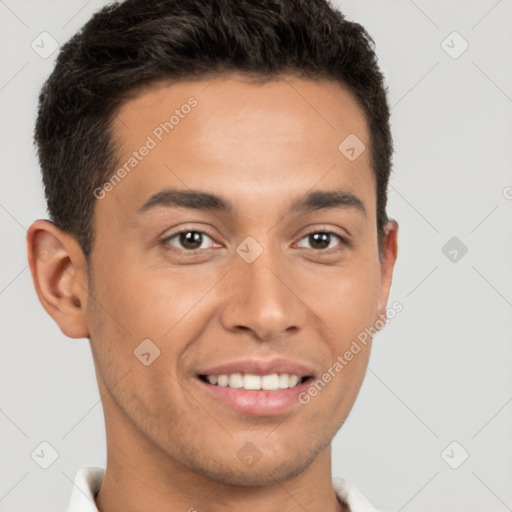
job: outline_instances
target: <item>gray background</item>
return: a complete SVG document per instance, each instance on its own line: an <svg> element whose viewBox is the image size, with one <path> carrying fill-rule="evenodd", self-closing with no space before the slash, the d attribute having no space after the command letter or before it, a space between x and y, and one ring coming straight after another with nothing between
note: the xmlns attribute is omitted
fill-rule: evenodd
<svg viewBox="0 0 512 512"><path fill-rule="evenodd" d="M399 0L393 1L347 0L338 3L347 16L363 24L374 38L389 88L396 153L390 189L389 214L400 222L399 254L390 302L400 301L405 309L376 337L367 377L352 413L334 442L334 474L354 481L377 507L388 510L418 511L512 511L512 187L512 53L512 0ZM105 2L98 0L35 1L3 0L0 4L2 62L0 73L2 187L0 191L1 255L0 298L1 324L0 393L0 511L63 510L67 505L74 475L81 465L106 465L103 417L87 340L68 340L39 305L26 264L25 231L34 219L47 216L31 138L38 90L51 69L56 52L44 59L30 47L33 40L41 52L51 49L49 38L42 45L40 33L45 31L62 44ZM47 469L40 468L30 455L45 440L58 452L58 459ZM441 250L453 236L459 246ZM469 249L462 257L461 242ZM460 56L466 40L470 47Z"/></svg>

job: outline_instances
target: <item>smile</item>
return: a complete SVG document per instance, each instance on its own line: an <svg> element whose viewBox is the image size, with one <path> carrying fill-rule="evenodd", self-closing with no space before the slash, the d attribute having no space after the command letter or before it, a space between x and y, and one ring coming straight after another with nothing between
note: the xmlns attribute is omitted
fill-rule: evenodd
<svg viewBox="0 0 512 512"><path fill-rule="evenodd" d="M279 374L276 373L264 375L260 375L236 373L231 374L211 375L201 375L200 378L204 381L216 386L258 391L259 390L270 391L274 391L291 388L301 384L309 377L301 377L297 375L285 373Z"/></svg>

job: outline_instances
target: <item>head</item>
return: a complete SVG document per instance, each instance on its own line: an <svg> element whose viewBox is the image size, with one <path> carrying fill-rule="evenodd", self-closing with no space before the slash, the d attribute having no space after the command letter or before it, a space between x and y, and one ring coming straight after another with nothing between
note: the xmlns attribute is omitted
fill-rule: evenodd
<svg viewBox="0 0 512 512"><path fill-rule="evenodd" d="M108 441L120 455L143 445L158 461L235 485L255 485L300 474L325 452L353 405L367 368L371 338L344 364L339 361L362 332L385 318L396 252L397 224L386 217L386 205L392 150L386 93L370 37L360 25L348 21L325 1L130 0L101 9L61 50L54 71L42 89L35 136L51 222L37 220L28 232L30 266L40 301L68 337L90 339L107 425ZM260 404L227 395L207 378L228 374L299 374L298 390L305 394L327 371L332 376L306 405L288 392L281 407L269 407L273 390L264 395ZM244 450L256 450L258 464L244 464Z"/></svg>

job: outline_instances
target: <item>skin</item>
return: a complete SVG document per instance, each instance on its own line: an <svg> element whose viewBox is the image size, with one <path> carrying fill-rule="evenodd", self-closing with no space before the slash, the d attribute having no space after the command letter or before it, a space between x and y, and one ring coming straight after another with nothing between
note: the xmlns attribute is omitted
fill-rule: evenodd
<svg viewBox="0 0 512 512"><path fill-rule="evenodd" d="M346 510L336 499L331 478L331 441L351 411L367 368L371 342L358 353L308 405L295 404L288 415L260 416L238 413L207 396L196 378L197 369L239 359L283 357L312 366L317 377L331 367L365 328L384 318L397 254L397 222L387 223L381 262L377 242L375 179L370 165L369 134L365 118L351 94L338 83L289 78L260 85L238 74L207 80L154 85L142 90L120 108L113 127L121 166L155 128L193 95L199 103L124 179L96 203L94 218L95 241L89 263L74 238L44 219L35 221L27 235L30 268L39 300L67 337L90 339L106 423L107 463L105 478L95 503L104 512L207 510L213 512L241 507L246 511ZM234 203L233 213L163 206L137 212L152 194L169 188L210 192ZM291 211L292 203L312 191L348 190L362 201L366 214L353 207L337 207L301 212ZM174 234L184 231L206 231L199 253L190 255ZM337 148L350 133L366 144L366 150L352 163ZM132 352L148 337L162 351L150 366L145 366ZM246 263L235 250L247 236L254 238L264 251L253 263ZM248 468L236 454L250 441L262 455L257 463ZM333 235L327 249L318 248L308 235L329 230L349 240L349 246Z"/></svg>

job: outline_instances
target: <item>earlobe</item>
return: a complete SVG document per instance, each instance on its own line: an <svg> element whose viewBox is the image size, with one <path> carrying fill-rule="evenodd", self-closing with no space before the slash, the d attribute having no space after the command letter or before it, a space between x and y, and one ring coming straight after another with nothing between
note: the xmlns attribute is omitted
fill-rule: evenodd
<svg viewBox="0 0 512 512"><path fill-rule="evenodd" d="M40 302L49 315L53 318L65 335L72 338L85 338L89 336L89 332L86 320L86 312L88 288L87 277L87 263L79 245L73 237L59 229L51 222L44 220L37 220L30 227L27 233L27 243L28 261L35 289Z"/></svg>
<svg viewBox="0 0 512 512"><path fill-rule="evenodd" d="M390 289L391 287L394 267L397 258L398 246L398 223L394 220L390 220L385 227L383 246L383 251L381 265L381 274L380 293L378 309L378 317L384 321L388 320L386 311Z"/></svg>

